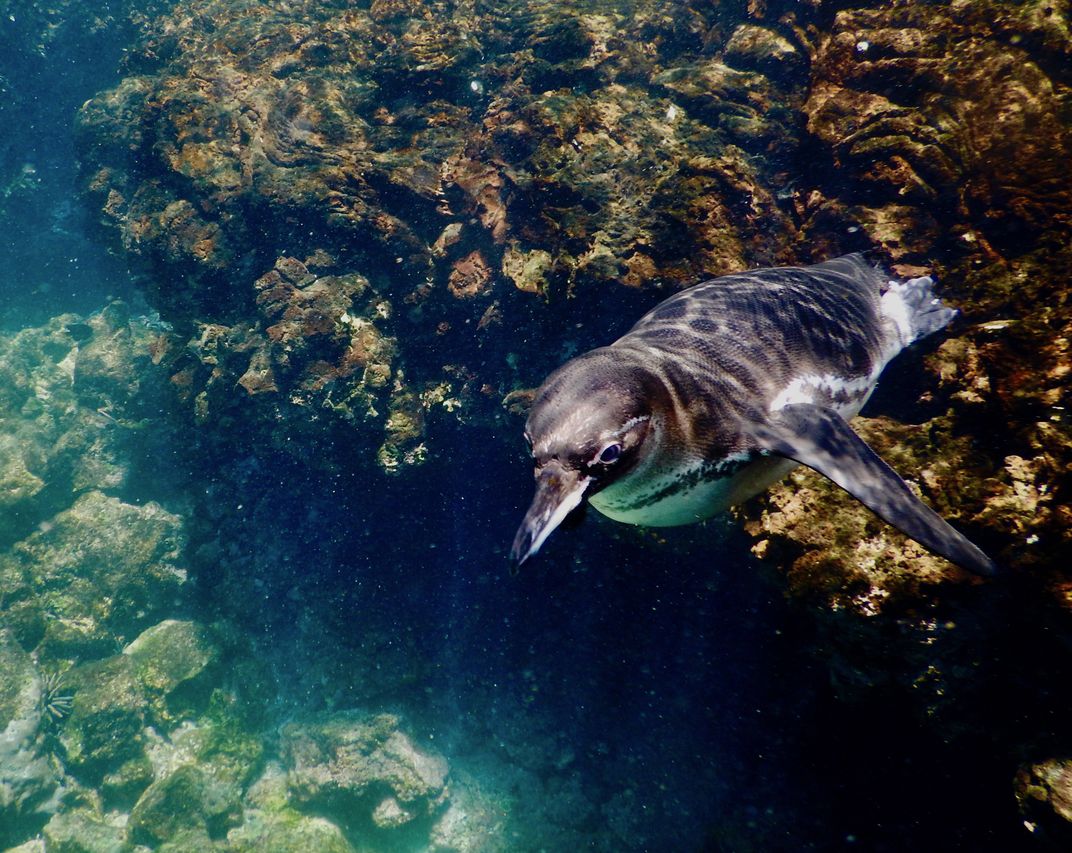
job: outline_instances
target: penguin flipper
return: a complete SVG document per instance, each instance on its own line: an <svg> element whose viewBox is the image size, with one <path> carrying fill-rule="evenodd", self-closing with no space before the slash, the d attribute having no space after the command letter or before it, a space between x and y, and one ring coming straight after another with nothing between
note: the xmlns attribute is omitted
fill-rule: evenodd
<svg viewBox="0 0 1072 853"><path fill-rule="evenodd" d="M846 421L834 410L811 404L790 404L775 412L767 422L750 425L748 431L763 449L806 465L834 482L886 521L932 551L959 566L981 575L990 576L997 573L997 565L976 546L917 498L904 481L854 432Z"/></svg>

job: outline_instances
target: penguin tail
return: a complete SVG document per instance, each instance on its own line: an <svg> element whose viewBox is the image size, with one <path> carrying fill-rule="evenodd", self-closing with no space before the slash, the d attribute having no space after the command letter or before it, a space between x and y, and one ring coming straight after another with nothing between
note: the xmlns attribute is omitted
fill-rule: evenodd
<svg viewBox="0 0 1072 853"><path fill-rule="evenodd" d="M906 346L915 341L935 333L948 325L958 312L947 306L933 292L934 281L929 275L901 282L891 281L882 297L882 313L896 325L901 345Z"/></svg>

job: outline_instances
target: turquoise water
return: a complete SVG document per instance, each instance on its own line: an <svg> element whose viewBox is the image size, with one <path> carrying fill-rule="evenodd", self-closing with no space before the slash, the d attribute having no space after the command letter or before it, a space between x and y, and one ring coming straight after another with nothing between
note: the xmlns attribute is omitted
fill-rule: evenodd
<svg viewBox="0 0 1072 853"><path fill-rule="evenodd" d="M332 422L326 405L285 416L230 395L237 383L204 379L235 352L207 361L204 323L257 326L252 283L287 252L302 258L337 228L259 198L233 262L201 280L192 265L133 248L105 227L86 184L96 150L76 143L76 112L86 100L133 75L154 73L182 43L128 56L142 25L125 5L0 4L0 358L0 476L0 722L0 777L14 794L0 798L0 849L101 850L617 851L1011 849L1022 841L1007 756L917 725L911 699L878 683L850 702L823 654L826 629L786 593L785 577L750 553L752 541L731 517L659 533L618 526L594 514L551 538L540 557L513 575L505 554L532 489L520 424L500 403L567 356L613 338L680 281L598 292L583 276L528 303L511 284L498 303L508 320L476 337L483 310L438 321L414 294L425 273L409 269L408 243L353 247L352 267L390 298L406 365L391 381L446 376L478 401L455 420L428 410L425 462L389 476L375 461L385 414ZM451 79L462 92L377 90L394 115L392 144L434 147L438 138L414 116L432 96L479 111L512 84L489 54L523 48L489 39ZM583 95L599 88L595 71L573 68L573 18L564 10L556 38L536 48L541 85ZM407 176L381 192L389 208L429 245L440 231L434 205ZM517 177L517 237L538 251L543 220L573 200L542 197ZM910 412L917 391L908 367L871 404L879 416ZM456 253L496 250L480 205L469 212ZM791 193L789 155L761 134L767 169ZM685 24L655 51L708 50ZM757 236L752 261L769 264L778 253ZM728 4L717 30L731 31L745 11ZM207 395L185 397L188 366ZM480 379L438 370L456 360ZM606 210L587 200L574 206L594 217ZM190 4L210 25L213 4ZM372 390L378 408L403 405ZM376 103L354 108L372 122ZM691 227L675 221L660 240ZM671 202L656 192L642 208Z"/></svg>

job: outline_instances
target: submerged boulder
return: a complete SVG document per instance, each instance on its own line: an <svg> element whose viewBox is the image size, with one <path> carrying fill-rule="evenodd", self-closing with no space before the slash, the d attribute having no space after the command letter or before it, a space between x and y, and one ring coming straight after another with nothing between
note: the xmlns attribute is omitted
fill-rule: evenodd
<svg viewBox="0 0 1072 853"><path fill-rule="evenodd" d="M447 786L448 766L444 757L420 748L400 728L400 719L390 714L369 715L358 712L337 712L286 724L280 734L290 797L299 807L310 808L335 817L345 825L358 828L372 826L382 829L398 828L417 820L424 822L439 811L449 797Z"/></svg>
<svg viewBox="0 0 1072 853"><path fill-rule="evenodd" d="M236 853L299 853L309 850L325 851L323 853L354 853L355 847L351 845L338 825L322 817L302 814L288 803L286 774L278 764L272 763L247 792L243 824L231 830L227 837L227 849Z"/></svg>
<svg viewBox="0 0 1072 853"><path fill-rule="evenodd" d="M86 809L70 809L54 816L45 827L42 833L48 853L132 853L134 846L127 841L125 827L109 823L100 816Z"/></svg>
<svg viewBox="0 0 1072 853"><path fill-rule="evenodd" d="M123 654L130 657L134 664L136 676L151 698L154 714L163 723L170 723L183 714L206 707L214 683L215 666L221 654L209 632L196 622L168 619L146 630L123 650Z"/></svg>
<svg viewBox="0 0 1072 853"><path fill-rule="evenodd" d="M186 570L179 564L184 540L181 519L152 502L137 507L94 490L85 494L41 529L12 547L7 570L20 579L43 619L43 634L38 641L50 657L65 659L100 656L114 650L117 638L133 634L176 605L186 580Z"/></svg>
<svg viewBox="0 0 1072 853"><path fill-rule="evenodd" d="M138 843L153 845L173 840L182 833L193 833L193 837L223 838L229 828L241 822L240 790L235 786L218 780L195 765L183 765L159 779L147 788L131 811L128 829L131 839Z"/></svg>
<svg viewBox="0 0 1072 853"><path fill-rule="evenodd" d="M70 713L63 722L59 738L65 749L68 770L90 784L98 783L108 773L115 773L129 761L144 757L144 728L148 703L144 690L137 678L132 661L121 654L75 668L66 676L73 695Z"/></svg>
<svg viewBox="0 0 1072 853"><path fill-rule="evenodd" d="M1064 849L1072 842L1072 759L1048 759L1029 765L1022 766L1016 776L1015 785L1016 798L1028 829L1052 849Z"/></svg>

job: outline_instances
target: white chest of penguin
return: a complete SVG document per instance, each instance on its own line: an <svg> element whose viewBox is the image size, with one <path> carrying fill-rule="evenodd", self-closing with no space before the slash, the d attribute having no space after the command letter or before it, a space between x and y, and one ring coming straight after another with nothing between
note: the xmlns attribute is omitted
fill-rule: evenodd
<svg viewBox="0 0 1072 853"><path fill-rule="evenodd" d="M591 497L588 502L605 516L620 522L646 526L676 526L690 524L713 516L761 492L784 477L798 463L779 457L760 457L741 465L743 458L724 460L724 472L719 472L708 463L698 463L646 477L639 473L623 479Z"/></svg>

